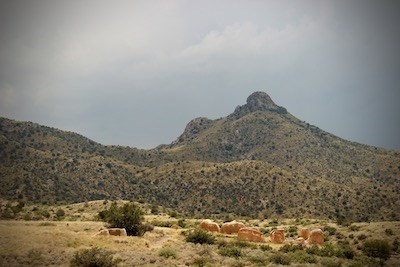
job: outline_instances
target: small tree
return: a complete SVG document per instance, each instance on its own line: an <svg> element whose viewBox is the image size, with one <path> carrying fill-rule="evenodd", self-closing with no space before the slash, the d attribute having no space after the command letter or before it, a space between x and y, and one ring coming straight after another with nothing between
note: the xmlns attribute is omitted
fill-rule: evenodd
<svg viewBox="0 0 400 267"><path fill-rule="evenodd" d="M128 235L138 236L142 236L148 228L147 228L142 224L143 220L143 212L140 207L139 207L133 203L125 203L122 207L118 207L115 201L108 210L102 211L99 214L99 218L109 223L110 227L125 228Z"/></svg>

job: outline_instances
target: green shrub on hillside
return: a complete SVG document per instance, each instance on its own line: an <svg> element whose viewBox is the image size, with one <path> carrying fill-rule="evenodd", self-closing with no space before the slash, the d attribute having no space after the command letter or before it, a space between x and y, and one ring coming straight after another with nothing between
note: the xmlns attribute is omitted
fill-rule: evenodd
<svg viewBox="0 0 400 267"><path fill-rule="evenodd" d="M323 257L330 257L347 258L351 258L354 256L354 252L352 251L350 247L342 248L337 246L330 243L326 243L323 247L320 248L316 247L310 247L306 248L306 253L311 254Z"/></svg>
<svg viewBox="0 0 400 267"><path fill-rule="evenodd" d="M163 248L159 251L158 255L166 258L171 258L169 257L176 259L177 257L177 255L175 251L170 248L166 247L167 248Z"/></svg>
<svg viewBox="0 0 400 267"><path fill-rule="evenodd" d="M88 249L84 249L76 252L70 262L71 267L113 267L117 266L118 261L113 259L112 252L96 247L95 247Z"/></svg>
<svg viewBox="0 0 400 267"><path fill-rule="evenodd" d="M218 253L223 256L232 257L233 257L237 258L242 256L242 252L240 247L232 246L226 246L228 247L223 247L219 248L219 249Z"/></svg>
<svg viewBox="0 0 400 267"><path fill-rule="evenodd" d="M214 244L215 242L215 238L213 235L201 230L197 229L187 235L185 240L188 242L194 243L197 244Z"/></svg>
<svg viewBox="0 0 400 267"><path fill-rule="evenodd" d="M155 220L151 221L151 224L155 226L162 227L167 227L169 228L176 222L172 221L166 221Z"/></svg>
<svg viewBox="0 0 400 267"><path fill-rule="evenodd" d="M140 207L139 207L133 203L125 203L122 207L118 207L115 201L108 210L101 211L98 216L103 220L109 223L110 227L122 228L126 229L128 235L133 236L141 236L147 231L152 229L152 227L146 226L142 224L143 220L144 220L143 215L144 214Z"/></svg>
<svg viewBox="0 0 400 267"><path fill-rule="evenodd" d="M271 246L267 244L263 244L262 246L261 244L259 248L263 251L268 251L272 250L272 247Z"/></svg>
<svg viewBox="0 0 400 267"><path fill-rule="evenodd" d="M291 261L290 257L286 254L279 252L276 253L271 255L269 259L272 262L277 264L286 265L290 265Z"/></svg>
<svg viewBox="0 0 400 267"><path fill-rule="evenodd" d="M371 239L364 242L363 247L362 245L362 250L364 254L370 257L379 258L386 260L390 257L391 254L391 250L390 246L386 240L375 239Z"/></svg>
<svg viewBox="0 0 400 267"><path fill-rule="evenodd" d="M294 252L288 253L289 258L294 262L299 263L317 263L317 260L316 256L309 254L304 251L300 250Z"/></svg>
<svg viewBox="0 0 400 267"><path fill-rule="evenodd" d="M248 247L246 248L256 249L257 247L257 245L246 240L237 239L233 241L228 245L233 246L235 246L240 248L244 248Z"/></svg>
<svg viewBox="0 0 400 267"><path fill-rule="evenodd" d="M60 208L60 209L57 210L56 215L57 219L62 219L65 215L65 211L64 210Z"/></svg>
<svg viewBox="0 0 400 267"><path fill-rule="evenodd" d="M279 251L286 253L291 252L293 252L298 250L302 250L305 248L301 245L297 244L286 244L280 248Z"/></svg>
<svg viewBox="0 0 400 267"><path fill-rule="evenodd" d="M335 235L337 230L335 227L327 226L326 226L323 228L324 232L328 232L330 236L331 235Z"/></svg>
<svg viewBox="0 0 400 267"><path fill-rule="evenodd" d="M369 257L365 255L358 255L348 263L349 265L347 266L352 267L373 267L380 266L382 265L378 259L376 259Z"/></svg>

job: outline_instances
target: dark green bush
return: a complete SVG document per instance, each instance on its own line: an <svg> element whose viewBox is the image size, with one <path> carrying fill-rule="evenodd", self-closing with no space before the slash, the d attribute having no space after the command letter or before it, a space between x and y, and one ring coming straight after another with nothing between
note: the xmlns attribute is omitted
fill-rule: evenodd
<svg viewBox="0 0 400 267"><path fill-rule="evenodd" d="M317 263L317 259L316 256L312 255L309 254L304 251L298 250L299 251L292 252L288 254L288 255L292 261L299 263Z"/></svg>
<svg viewBox="0 0 400 267"><path fill-rule="evenodd" d="M315 255L323 257L335 257L344 258L346 257L343 249L334 245L330 243L326 243L323 247L320 248L316 247L310 247L306 248L306 252L309 254Z"/></svg>
<svg viewBox="0 0 400 267"><path fill-rule="evenodd" d="M186 224L186 223L185 219L179 219L178 222L178 226L183 227L181 228L185 228Z"/></svg>
<svg viewBox="0 0 400 267"><path fill-rule="evenodd" d="M379 260L363 255L357 255L353 260L349 261L349 267L372 267L381 266Z"/></svg>
<svg viewBox="0 0 400 267"><path fill-rule="evenodd" d="M175 259L177 256L175 251L170 248L169 248L165 247L167 248L163 248L159 251L158 255L163 257L168 258L170 257Z"/></svg>
<svg viewBox="0 0 400 267"><path fill-rule="evenodd" d="M359 234L361 235L357 236L357 239L360 240L364 240L368 237L364 234Z"/></svg>
<svg viewBox="0 0 400 267"><path fill-rule="evenodd" d="M93 247L93 248L81 250L76 252L73 257L70 263L72 267L112 267L117 266L118 261L113 259L112 254L112 252L108 251L102 249L97 247Z"/></svg>
<svg viewBox="0 0 400 267"><path fill-rule="evenodd" d="M297 226L290 226L288 230L289 236L292 237L297 234Z"/></svg>
<svg viewBox="0 0 400 267"><path fill-rule="evenodd" d="M370 239L372 240L366 240L362 246L362 250L364 254L370 257L379 258L386 260L390 257L391 253L391 249L390 246L386 240L374 239Z"/></svg>
<svg viewBox="0 0 400 267"><path fill-rule="evenodd" d="M229 245L227 241L224 239L219 239L218 241L217 239L217 244L218 248L225 247Z"/></svg>
<svg viewBox="0 0 400 267"><path fill-rule="evenodd" d="M266 245L260 245L260 247L259 248L263 251L268 251L272 250L272 247L270 245L264 244Z"/></svg>
<svg viewBox="0 0 400 267"><path fill-rule="evenodd" d="M60 208L61 209L58 209L56 213L56 217L59 219L63 218L65 215L65 211L64 210Z"/></svg>
<svg viewBox="0 0 400 267"><path fill-rule="evenodd" d="M197 244L214 244L215 242L215 238L213 235L201 230L197 229L190 233L186 236L186 241L189 242Z"/></svg>
<svg viewBox="0 0 400 267"><path fill-rule="evenodd" d="M256 249L257 247L258 246L248 241L244 240L237 239L237 240L231 242L229 245L238 247L243 248L247 247L249 248Z"/></svg>
<svg viewBox="0 0 400 267"><path fill-rule="evenodd" d="M133 236L141 236L147 231L145 230L150 230L150 227L146 227L142 224L143 220L143 211L138 206L133 203L125 203L122 207L118 207L115 201L108 210L99 213L99 218L104 218L103 220L109 223L110 227L122 228L126 229L128 235Z"/></svg>
<svg viewBox="0 0 400 267"><path fill-rule="evenodd" d="M385 229L385 233L390 236L394 234L392 229Z"/></svg>
<svg viewBox="0 0 400 267"><path fill-rule="evenodd" d="M174 211L176 210L172 210L168 212L168 215L173 218L175 218L179 216L178 212Z"/></svg>
<svg viewBox="0 0 400 267"><path fill-rule="evenodd" d="M269 262L269 259L267 255L266 254L259 251L259 253L254 254L248 257L248 260L254 264L258 265L259 266L267 266Z"/></svg>
<svg viewBox="0 0 400 267"><path fill-rule="evenodd" d="M322 266L327 267L341 267L343 264L344 263L340 260L336 258L322 258L320 262Z"/></svg>
<svg viewBox="0 0 400 267"><path fill-rule="evenodd" d="M219 252L220 255L230 257L241 257L242 255L242 253L241 248L233 246L228 246L226 247L221 247L218 252Z"/></svg>
<svg viewBox="0 0 400 267"><path fill-rule="evenodd" d="M343 254L345 258L349 259L353 259L355 255L355 253L353 249L348 245L343 247L342 248Z"/></svg>
<svg viewBox="0 0 400 267"><path fill-rule="evenodd" d="M278 252L276 253L271 255L269 259L272 262L278 264L286 265L290 265L291 261L290 257L287 255L280 252Z"/></svg>
<svg viewBox="0 0 400 267"><path fill-rule="evenodd" d="M324 231L329 233L329 235L335 235L337 230L336 228L329 226L325 226L323 229Z"/></svg>
<svg viewBox="0 0 400 267"><path fill-rule="evenodd" d="M151 221L151 224L155 226L162 227L166 227L170 228L174 223L174 221L164 221L155 220Z"/></svg>
<svg viewBox="0 0 400 267"><path fill-rule="evenodd" d="M398 251L399 247L399 239L398 237L393 241L392 246L392 250L396 252Z"/></svg>
<svg viewBox="0 0 400 267"><path fill-rule="evenodd" d="M151 208L151 213L154 214L158 214L159 210L158 212L158 206L156 205L152 205Z"/></svg>
<svg viewBox="0 0 400 267"><path fill-rule="evenodd" d="M350 224L349 229L352 231L358 231L360 228L360 226L354 225L355 224L351 225Z"/></svg>

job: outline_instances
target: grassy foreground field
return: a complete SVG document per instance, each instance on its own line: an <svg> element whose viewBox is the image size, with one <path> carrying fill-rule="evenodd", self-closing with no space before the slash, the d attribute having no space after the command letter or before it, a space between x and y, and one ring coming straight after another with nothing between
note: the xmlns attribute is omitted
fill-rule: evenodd
<svg viewBox="0 0 400 267"><path fill-rule="evenodd" d="M93 236L100 230L106 227L106 223L96 221L96 213L111 204L100 201L61 206L24 206L21 212L22 217L28 218L27 213L34 217L34 210L48 211L50 215L46 220L0 220L0 266L68 266L77 251L93 247L98 247L111 252L114 259L118 261L118 266L272 266L283 264L294 266L378 266L382 263L386 266L400 266L400 259L395 248L400 236L400 222L383 222L357 223L338 225L332 222L318 220L282 219L258 220L242 219L245 225L259 227L265 234L266 242L261 244L239 241L233 236L214 234L216 239L214 244L197 244L186 242L183 232L197 227L199 220L173 217L161 212L156 215L148 213L145 217L145 221L154 225L154 230L140 237ZM311 248L302 248L292 244L297 237L297 230L302 227L323 229L326 237L325 246L318 250ZM362 249L364 243L371 239L379 239L387 241L393 249L389 260L383 261L366 256ZM269 240L268 232L277 227L286 229L287 240L281 245L272 244ZM60 208L66 213L56 221L56 214ZM184 226L180 229L174 229L169 226L174 224Z"/></svg>

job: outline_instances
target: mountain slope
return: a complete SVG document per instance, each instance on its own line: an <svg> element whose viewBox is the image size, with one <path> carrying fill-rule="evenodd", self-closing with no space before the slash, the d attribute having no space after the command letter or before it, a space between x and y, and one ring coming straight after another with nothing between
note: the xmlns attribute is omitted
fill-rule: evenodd
<svg viewBox="0 0 400 267"><path fill-rule="evenodd" d="M257 92L248 97L246 104L237 108L234 113L225 118L207 122L207 127L204 127L189 139L180 138L164 151L167 154L173 154L183 160L199 160L225 162L230 162L244 159L261 160L288 170L294 170L305 175L316 175L340 181L350 176L355 176L373 179L383 179L394 183L399 182L400 160L400 153L347 141L326 132L316 127L299 120L290 114L285 109L274 104L267 94L261 92ZM192 128L198 120L194 120L188 124L187 128ZM186 129L184 134L188 135Z"/></svg>
<svg viewBox="0 0 400 267"><path fill-rule="evenodd" d="M72 202L106 198L135 199L174 208L191 215L218 214L222 216L232 213L242 215L268 217L273 216L334 218L343 216L352 220L391 220L400 218L400 156L398 152L368 146L344 140L297 119L284 108L276 105L266 93L257 92L248 97L246 105L237 107L231 115L217 120L198 118L190 122L182 135L169 145L162 145L154 149L148 150L117 146L103 146L75 133L66 132L29 122L18 122L0 117L0 198L17 199L38 202Z"/></svg>

